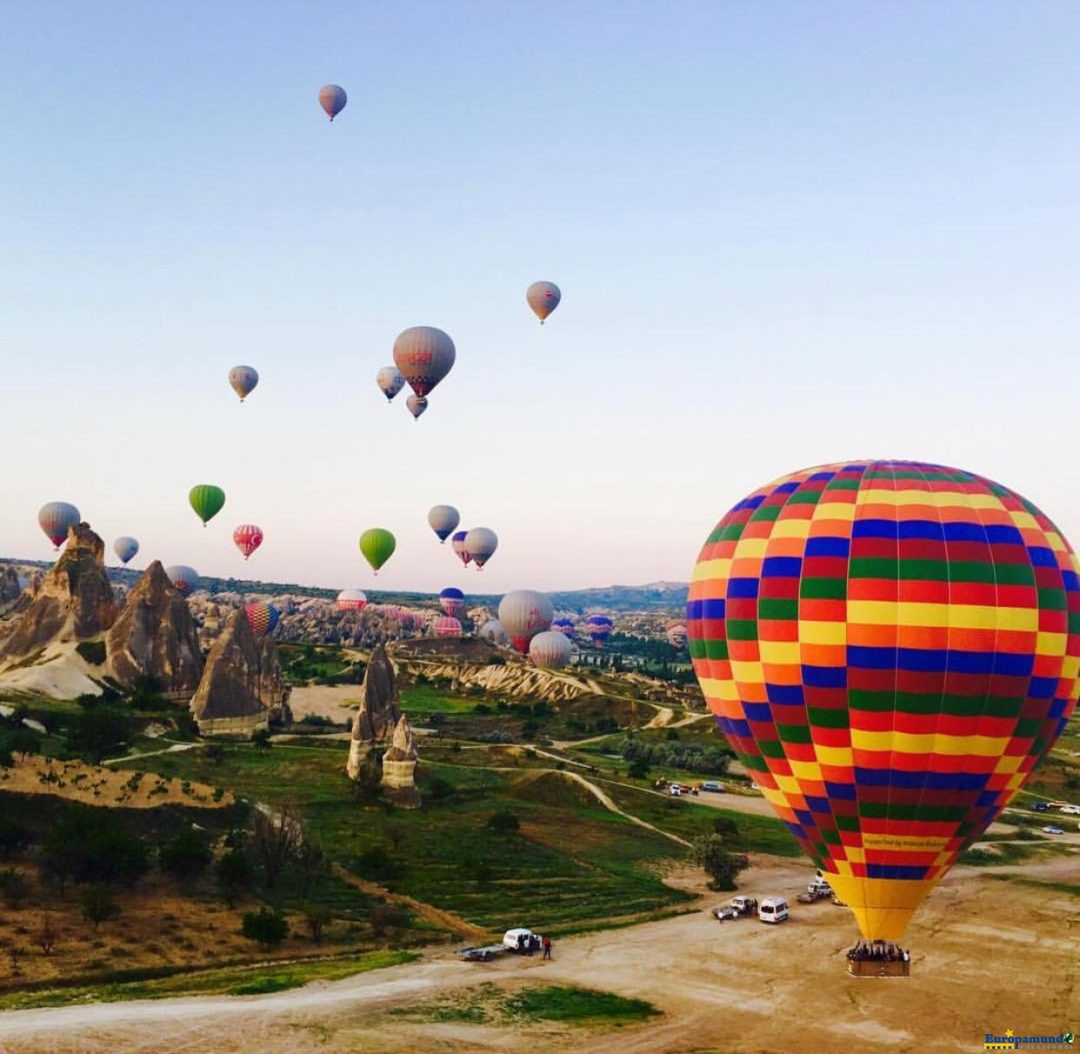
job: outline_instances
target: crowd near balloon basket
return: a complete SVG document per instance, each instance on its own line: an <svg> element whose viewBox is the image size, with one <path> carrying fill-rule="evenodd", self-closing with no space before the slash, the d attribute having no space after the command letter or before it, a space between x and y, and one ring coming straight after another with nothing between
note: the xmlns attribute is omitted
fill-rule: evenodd
<svg viewBox="0 0 1080 1054"><path fill-rule="evenodd" d="M906 977L910 975L910 952L891 942L885 941L860 941L847 952L847 970L850 975L856 977Z"/></svg>

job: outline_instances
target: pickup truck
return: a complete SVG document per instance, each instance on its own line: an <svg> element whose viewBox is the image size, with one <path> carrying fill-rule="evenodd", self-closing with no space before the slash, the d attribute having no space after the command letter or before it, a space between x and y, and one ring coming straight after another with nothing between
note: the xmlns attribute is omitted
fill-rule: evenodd
<svg viewBox="0 0 1080 1054"><path fill-rule="evenodd" d="M833 891L827 882L821 879L818 879L808 884L806 891L798 895L797 900L801 903L812 903L819 900L831 898L833 895Z"/></svg>
<svg viewBox="0 0 1080 1054"><path fill-rule="evenodd" d="M756 898L741 895L733 898L730 904L717 907L712 910L712 915L720 921L731 920L741 917L751 917L757 913L758 903Z"/></svg>

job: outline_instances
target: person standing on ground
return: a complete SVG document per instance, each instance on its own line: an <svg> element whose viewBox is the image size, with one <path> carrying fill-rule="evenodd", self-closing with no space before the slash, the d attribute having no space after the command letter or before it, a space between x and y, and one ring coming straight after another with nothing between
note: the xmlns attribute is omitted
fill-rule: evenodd
<svg viewBox="0 0 1080 1054"><path fill-rule="evenodd" d="M549 961L552 957L552 943L550 937L545 935L542 940L543 952L542 958Z"/></svg>

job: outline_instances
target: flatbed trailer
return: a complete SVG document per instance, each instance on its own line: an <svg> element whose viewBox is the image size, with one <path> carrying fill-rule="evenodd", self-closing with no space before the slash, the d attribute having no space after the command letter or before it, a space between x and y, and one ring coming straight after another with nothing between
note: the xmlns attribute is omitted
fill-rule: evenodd
<svg viewBox="0 0 1080 1054"><path fill-rule="evenodd" d="M489 962L500 956L506 954L509 950L506 946L500 943L481 947L471 947L459 950L457 954L465 961L478 962Z"/></svg>

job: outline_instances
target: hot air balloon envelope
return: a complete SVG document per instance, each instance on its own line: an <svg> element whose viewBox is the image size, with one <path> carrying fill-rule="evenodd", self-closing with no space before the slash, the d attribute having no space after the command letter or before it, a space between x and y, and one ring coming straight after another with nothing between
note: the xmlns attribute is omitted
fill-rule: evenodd
<svg viewBox="0 0 1080 1054"><path fill-rule="evenodd" d="M320 89L319 96L319 103L328 116L331 122L344 108L347 102L347 93L343 88L335 84L327 84Z"/></svg>
<svg viewBox="0 0 1080 1054"><path fill-rule="evenodd" d="M174 565L165 569L166 575L178 591L185 597L189 596L194 589L199 575L195 569L187 565Z"/></svg>
<svg viewBox="0 0 1080 1054"><path fill-rule="evenodd" d="M51 502L46 504L39 510L38 519L39 525L56 549L66 540L70 527L77 525L81 520L80 512L75 506L65 502Z"/></svg>
<svg viewBox="0 0 1080 1054"><path fill-rule="evenodd" d="M416 394L407 396L406 403L407 408L415 419L419 419L428 408L429 404L427 399Z"/></svg>
<svg viewBox="0 0 1080 1054"><path fill-rule="evenodd" d="M564 633L558 631L550 630L539 633L531 639L528 651L530 657L536 666L549 669L561 669L569 663L573 652L573 646Z"/></svg>
<svg viewBox="0 0 1080 1054"><path fill-rule="evenodd" d="M516 590L503 597L498 610L499 620L509 636L514 647L523 654L527 653L529 642L532 638L550 627L553 616L553 608L550 600L545 594L532 590Z"/></svg>
<svg viewBox="0 0 1080 1054"><path fill-rule="evenodd" d="M456 349L450 336L438 328L427 326L418 326L403 331L396 339L393 350L394 363L418 397L426 397L446 375L453 365L456 357Z"/></svg>
<svg viewBox="0 0 1080 1054"><path fill-rule="evenodd" d="M131 537L123 536L116 539L113 544L114 552L120 561L125 565L137 554L139 547L138 541Z"/></svg>
<svg viewBox="0 0 1080 1054"><path fill-rule="evenodd" d="M380 369L376 375L376 383L389 402L398 394L405 384L405 378L395 366L387 366Z"/></svg>
<svg viewBox="0 0 1080 1054"><path fill-rule="evenodd" d="M462 624L457 618L446 616L440 616L433 621L432 626L432 631L434 635L441 638L460 637L462 633Z"/></svg>
<svg viewBox="0 0 1080 1054"><path fill-rule="evenodd" d="M550 314L554 311L561 301L561 292L556 284L546 281L536 281L529 286L527 292L527 302L542 324Z"/></svg>
<svg viewBox="0 0 1080 1054"><path fill-rule="evenodd" d="M459 617L460 613L464 610L464 595L462 591L455 587L447 587L440 592L440 606L445 615L455 618Z"/></svg>
<svg viewBox="0 0 1080 1054"><path fill-rule="evenodd" d="M256 370L249 366L240 365L232 368L229 374L229 382L242 403L258 384L259 376Z"/></svg>
<svg viewBox="0 0 1080 1054"><path fill-rule="evenodd" d="M446 538L455 531L460 522L460 516L457 509L449 505L435 505L428 512L428 523L441 542L445 542Z"/></svg>
<svg viewBox="0 0 1080 1054"><path fill-rule="evenodd" d="M336 599L336 603L339 610L362 610L368 603L365 593L359 589L347 589L340 592Z"/></svg>
<svg viewBox="0 0 1080 1054"><path fill-rule="evenodd" d="M732 507L707 538L692 577L687 613L690 656L709 707L751 776L842 901L851 907L866 939L897 940L921 901L964 850L980 837L1054 742L1075 706L1080 645L1080 592L1076 557L1053 523L1030 502L997 483L965 471L914 462L858 461L800 471L767 485Z"/></svg>
<svg viewBox="0 0 1080 1054"><path fill-rule="evenodd" d="M258 526L251 524L239 525L234 531L233 539L236 546L247 560L253 552L259 548L263 541L263 532Z"/></svg>
<svg viewBox="0 0 1080 1054"><path fill-rule="evenodd" d="M280 611L272 605L261 602L255 602L245 605L245 614L250 627L257 636L264 636L273 632L280 619Z"/></svg>
<svg viewBox="0 0 1080 1054"><path fill-rule="evenodd" d="M601 647L609 638L613 630L613 622L609 617L601 615L591 615L586 620L586 631L596 647Z"/></svg>
<svg viewBox="0 0 1080 1054"><path fill-rule="evenodd" d="M225 503L225 493L219 486L207 484L198 484L192 488L189 494L189 503L204 525L222 509Z"/></svg>
<svg viewBox="0 0 1080 1054"><path fill-rule="evenodd" d="M469 530L464 540L464 550L479 569L485 565L497 549L498 540L494 531L484 527L478 527Z"/></svg>
<svg viewBox="0 0 1080 1054"><path fill-rule="evenodd" d="M451 541L453 550L465 566L469 564L471 557L464 545L469 531L461 530L453 534Z"/></svg>
<svg viewBox="0 0 1080 1054"><path fill-rule="evenodd" d="M359 545L361 552L375 573L383 566L396 550L396 540L393 534L387 530L380 528L372 528L367 530L360 536Z"/></svg>

